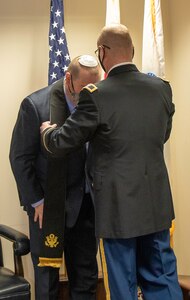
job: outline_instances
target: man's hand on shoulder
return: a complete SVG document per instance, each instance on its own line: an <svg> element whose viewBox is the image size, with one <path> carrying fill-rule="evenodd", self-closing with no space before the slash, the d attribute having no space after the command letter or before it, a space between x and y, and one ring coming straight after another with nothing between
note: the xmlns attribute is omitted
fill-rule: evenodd
<svg viewBox="0 0 190 300"><path fill-rule="evenodd" d="M57 124L54 124L50 125L50 121L45 121L47 122L43 122L40 127L40 133L42 134L45 129L50 128L56 128L57 126Z"/></svg>

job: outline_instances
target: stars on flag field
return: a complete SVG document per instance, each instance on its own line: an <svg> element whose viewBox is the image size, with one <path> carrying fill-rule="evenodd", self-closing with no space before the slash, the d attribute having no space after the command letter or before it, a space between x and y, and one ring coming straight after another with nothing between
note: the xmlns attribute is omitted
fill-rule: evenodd
<svg viewBox="0 0 190 300"><path fill-rule="evenodd" d="M70 62L70 58L67 46L65 31L64 25L63 8L63 1L61 0L51 0L50 18L49 39L49 84L50 84L63 77L65 73Z"/></svg>

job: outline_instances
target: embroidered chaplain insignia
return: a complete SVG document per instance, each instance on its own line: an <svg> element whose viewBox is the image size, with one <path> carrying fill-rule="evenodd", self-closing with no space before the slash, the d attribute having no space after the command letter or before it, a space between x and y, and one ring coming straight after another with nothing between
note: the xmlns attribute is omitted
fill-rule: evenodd
<svg viewBox="0 0 190 300"><path fill-rule="evenodd" d="M83 89L87 89L90 93L94 93L93 92L98 89L94 84L88 84L88 85L83 88Z"/></svg>
<svg viewBox="0 0 190 300"><path fill-rule="evenodd" d="M58 243L59 245L58 238L58 237L53 234L48 235L50 236L46 236L45 246L46 245L48 247L52 248L57 247Z"/></svg>

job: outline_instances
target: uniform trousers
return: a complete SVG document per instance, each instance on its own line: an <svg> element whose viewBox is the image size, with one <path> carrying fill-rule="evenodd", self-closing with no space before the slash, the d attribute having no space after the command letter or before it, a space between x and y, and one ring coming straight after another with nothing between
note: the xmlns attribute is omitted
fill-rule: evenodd
<svg viewBox="0 0 190 300"><path fill-rule="evenodd" d="M170 246L170 237L169 230L165 230L160 232L155 233L139 237L126 239L102 239L100 242L100 247L106 291L107 299L116 300L137 300L137 286L139 285L142 291L145 300L183 300L181 289L178 282L176 263L176 258L172 249Z"/></svg>

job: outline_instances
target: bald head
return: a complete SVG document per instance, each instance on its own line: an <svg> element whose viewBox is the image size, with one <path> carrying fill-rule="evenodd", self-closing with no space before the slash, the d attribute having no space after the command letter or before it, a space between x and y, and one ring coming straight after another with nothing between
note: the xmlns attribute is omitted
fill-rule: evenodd
<svg viewBox="0 0 190 300"><path fill-rule="evenodd" d="M127 27L121 24L114 24L109 26L105 26L102 30L97 41L97 46L99 46L103 45L109 47L110 49L107 48L108 56L110 52L109 62L112 64L115 64L127 61L131 62L133 57L134 49L131 36Z"/></svg>
<svg viewBox="0 0 190 300"><path fill-rule="evenodd" d="M79 94L82 88L88 84L91 83L93 84L101 80L101 69L97 59L89 55L82 55L73 59L69 65L67 70L65 74L65 80L64 84L65 90L67 96L75 106L78 102Z"/></svg>
<svg viewBox="0 0 190 300"><path fill-rule="evenodd" d="M74 79L78 79L80 77L80 73L83 71L87 71L85 72L90 74L88 75L93 75L99 77L100 77L100 67L96 59L89 55L82 55L74 58L69 65L67 71L68 72L72 75ZM81 60L82 58L82 62ZM99 79L100 81L100 78Z"/></svg>

